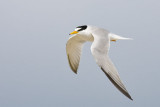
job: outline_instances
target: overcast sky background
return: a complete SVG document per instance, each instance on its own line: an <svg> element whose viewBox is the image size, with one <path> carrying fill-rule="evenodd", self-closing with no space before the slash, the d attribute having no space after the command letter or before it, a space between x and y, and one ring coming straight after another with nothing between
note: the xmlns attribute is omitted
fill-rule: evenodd
<svg viewBox="0 0 160 107"><path fill-rule="evenodd" d="M79 0L1 0L0 3L0 107L159 107L160 105L160 73L159 69L160 65L160 15L160 0ZM129 41L119 41L111 43L110 56L118 70L121 78L130 94L134 100L132 101L127 98L123 95L114 87L95 62L92 55L91 56L90 47L91 43L87 43L83 49L81 60L77 75L73 73L69 67L67 59L65 47L67 41L70 36L68 34L73 31L76 26L87 24L98 26L107 29L110 31L121 36L133 38L135 40Z"/></svg>

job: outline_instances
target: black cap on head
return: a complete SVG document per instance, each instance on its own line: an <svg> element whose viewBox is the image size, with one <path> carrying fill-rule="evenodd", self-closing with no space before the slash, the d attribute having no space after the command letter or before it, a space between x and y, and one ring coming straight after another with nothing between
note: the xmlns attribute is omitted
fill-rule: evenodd
<svg viewBox="0 0 160 107"><path fill-rule="evenodd" d="M82 25L84 26L79 26L75 28L81 28L77 31L81 31L86 29L87 27L87 25Z"/></svg>

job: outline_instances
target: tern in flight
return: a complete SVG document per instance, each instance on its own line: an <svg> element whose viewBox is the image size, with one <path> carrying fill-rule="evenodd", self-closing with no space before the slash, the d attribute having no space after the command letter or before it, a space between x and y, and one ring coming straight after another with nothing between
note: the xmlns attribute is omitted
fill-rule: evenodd
<svg viewBox="0 0 160 107"><path fill-rule="evenodd" d="M74 31L69 35L76 34L68 39L66 46L66 51L68 58L68 60L70 67L74 73L77 73L77 70L79 65L82 48L85 42L89 41L92 42L91 48L91 52L94 58L101 69L105 74L118 90L124 94L127 97L132 100L133 100L125 87L122 82L117 71L117 70L114 65L111 61L108 55L108 53L110 46L110 41L123 40L128 40L131 38L125 38L109 32L110 31L105 30L105 29L94 26L86 25L82 25L84 26L80 26L76 27L75 31Z"/></svg>

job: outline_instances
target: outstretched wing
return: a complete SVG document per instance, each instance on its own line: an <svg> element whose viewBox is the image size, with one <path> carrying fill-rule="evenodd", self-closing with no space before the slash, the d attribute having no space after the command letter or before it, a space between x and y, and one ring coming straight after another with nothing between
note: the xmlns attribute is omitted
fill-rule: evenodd
<svg viewBox="0 0 160 107"><path fill-rule="evenodd" d="M93 56L94 56L95 59L97 64L99 65L102 70L113 84L114 84L115 87L127 97L132 100L132 99L125 87L120 79L119 75L114 65L111 61L108 56L108 52L110 45L109 47L110 43L110 40L108 36L108 33L104 32L105 33L101 33L95 32L94 34L93 32L94 41L91 47L91 51Z"/></svg>
<svg viewBox="0 0 160 107"><path fill-rule="evenodd" d="M83 45L86 41L84 38L79 35L75 35L75 36L70 37L68 41L67 40L66 48L66 52L68 57L68 61L71 69L72 69L73 72L77 73L77 70L79 65L81 53Z"/></svg>

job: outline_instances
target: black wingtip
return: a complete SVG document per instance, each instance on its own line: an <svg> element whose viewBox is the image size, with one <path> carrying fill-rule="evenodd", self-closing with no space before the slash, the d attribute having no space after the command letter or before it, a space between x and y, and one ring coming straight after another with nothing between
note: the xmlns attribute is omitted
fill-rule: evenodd
<svg viewBox="0 0 160 107"><path fill-rule="evenodd" d="M114 81L115 80L111 78L110 74L108 74L101 66L101 69L109 79L120 92L122 93L128 98L133 101L133 100L128 92L123 90L119 85L116 85L118 84Z"/></svg>
<svg viewBox="0 0 160 107"><path fill-rule="evenodd" d="M133 101L133 100L130 95L126 96L131 100Z"/></svg>
<svg viewBox="0 0 160 107"><path fill-rule="evenodd" d="M72 70L76 75L77 73L78 72L72 69Z"/></svg>
<svg viewBox="0 0 160 107"><path fill-rule="evenodd" d="M133 99L131 97L128 92L128 94L129 96L127 96L128 98L133 101ZM130 96L130 97L129 96Z"/></svg>

